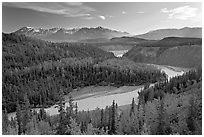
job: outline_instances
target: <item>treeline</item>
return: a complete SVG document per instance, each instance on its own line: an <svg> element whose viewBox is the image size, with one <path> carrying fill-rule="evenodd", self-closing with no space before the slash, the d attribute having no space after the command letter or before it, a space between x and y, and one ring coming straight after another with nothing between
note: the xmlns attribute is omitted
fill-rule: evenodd
<svg viewBox="0 0 204 137"><path fill-rule="evenodd" d="M202 69L203 68L197 68L197 70L192 70L183 74L184 75L174 77L169 80L169 83L167 79L164 81L156 83L154 87L148 88L148 84L146 87L147 89L139 93L140 103L146 103L155 99L161 99L163 98L165 94L169 93L170 94L179 94L185 92L189 85L191 85L195 83L197 83L201 81Z"/></svg>
<svg viewBox="0 0 204 137"><path fill-rule="evenodd" d="M180 37L168 37L164 38L162 40L148 41L138 44L137 46L146 47L165 47L170 48L168 47L183 46L199 45L202 45L202 38L196 38Z"/></svg>
<svg viewBox="0 0 204 137"><path fill-rule="evenodd" d="M182 76L176 77L168 81L159 84L153 88L155 93L165 90L161 96L146 100L144 99L148 91L152 89L147 86L140 93L138 106L133 98L131 105L125 109L121 109L114 100L112 105L103 109L98 108L92 111L78 111L78 105L73 103L73 100L70 95L68 108L63 107L63 91L59 90L60 97L59 110L60 114L55 116L47 116L42 107L39 113L29 111L29 102L26 96L24 96L24 102L20 108L17 102L18 108L16 119L8 120L6 110L3 114L3 134L42 134L73 135L104 135L108 134L113 135L151 135L198 135L202 134L202 87L201 74L197 71L192 71Z"/></svg>

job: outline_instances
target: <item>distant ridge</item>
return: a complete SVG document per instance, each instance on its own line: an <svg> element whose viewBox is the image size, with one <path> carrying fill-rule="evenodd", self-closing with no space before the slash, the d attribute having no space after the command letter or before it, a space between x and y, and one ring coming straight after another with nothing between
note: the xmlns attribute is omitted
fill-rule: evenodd
<svg viewBox="0 0 204 137"><path fill-rule="evenodd" d="M202 28L200 27L192 27L194 28L187 27L183 27L185 28L177 29L161 29L150 31L146 33L134 36L136 37L145 39L154 40L160 40L166 37L187 37L198 38L202 38Z"/></svg>
<svg viewBox="0 0 204 137"><path fill-rule="evenodd" d="M201 65L202 63L202 40L201 38L197 38L177 37L167 37L160 40L150 41L143 43L137 44L139 45L135 46L126 53L125 52L124 57L132 60L138 63L146 63L155 64L166 65L190 68L196 68L196 67Z"/></svg>

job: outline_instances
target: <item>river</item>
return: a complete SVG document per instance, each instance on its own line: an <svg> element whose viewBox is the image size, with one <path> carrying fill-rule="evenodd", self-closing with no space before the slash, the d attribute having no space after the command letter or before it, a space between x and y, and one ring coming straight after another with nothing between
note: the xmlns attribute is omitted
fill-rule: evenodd
<svg viewBox="0 0 204 137"><path fill-rule="evenodd" d="M139 86L141 87L136 87L136 88L129 92L114 94L102 94L89 97L77 100L74 100L75 104L77 102L79 112L81 110L85 110L85 111L89 110L93 110L97 108L104 108L111 105L113 100L120 106L126 105L131 103L131 102L134 97L136 104L138 100L138 91L141 91L143 88L143 86ZM167 74L169 80L172 77L179 75L181 75L185 72L184 71L177 69L173 69L175 68L170 66L156 65L161 71ZM59 114L57 105L55 105L45 109L46 113L49 115L54 115ZM15 112L13 113L8 114L9 120L11 117L15 117ZM39 107L38 109L34 109L38 112L39 111ZM66 102L65 107L69 105ZM153 84L150 86L154 86L154 84ZM148 64L151 65L155 65L153 64Z"/></svg>
<svg viewBox="0 0 204 137"><path fill-rule="evenodd" d="M128 50L115 50L111 51L108 52L112 52L114 55L114 56L118 57L122 57L124 54L128 52Z"/></svg>

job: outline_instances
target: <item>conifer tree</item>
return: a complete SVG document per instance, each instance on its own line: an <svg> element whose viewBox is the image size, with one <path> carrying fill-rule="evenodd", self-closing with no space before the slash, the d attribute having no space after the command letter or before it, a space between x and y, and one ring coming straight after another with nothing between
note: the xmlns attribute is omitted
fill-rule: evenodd
<svg viewBox="0 0 204 137"><path fill-rule="evenodd" d="M77 122L78 119L78 106L76 101L75 106L75 116Z"/></svg>
<svg viewBox="0 0 204 137"><path fill-rule="evenodd" d="M100 118L101 128L105 125L103 125L104 113L103 109L101 109L101 120Z"/></svg>
<svg viewBox="0 0 204 137"><path fill-rule="evenodd" d="M70 127L71 121L71 117L72 119L76 118L76 111L78 111L78 107L75 111L74 113L74 107L76 107L74 104L72 96L70 94L69 98L69 102L68 100L69 105L66 109L65 121L63 121L67 124L65 125ZM69 132L66 132L66 134L70 134L72 133L67 130Z"/></svg>
<svg viewBox="0 0 204 137"><path fill-rule="evenodd" d="M66 110L67 112L70 116L70 117L74 117L74 104L73 99L71 95L69 95L69 102L68 100L69 105Z"/></svg>
<svg viewBox="0 0 204 137"><path fill-rule="evenodd" d="M90 122L87 126L87 131L84 133L87 135L94 135L95 134L95 130L92 124Z"/></svg>
<svg viewBox="0 0 204 137"><path fill-rule="evenodd" d="M31 115L30 112L30 105L29 100L27 94L24 96L24 100L23 115L23 122L22 120L23 126L23 132L25 133L27 123L29 123Z"/></svg>
<svg viewBox="0 0 204 137"><path fill-rule="evenodd" d="M80 125L78 125L75 119L71 118L70 119L70 124L71 125L67 126L67 131L66 132L71 134L69 135L80 135L81 134Z"/></svg>
<svg viewBox="0 0 204 137"><path fill-rule="evenodd" d="M133 114L135 113L135 104L134 97L132 100L130 112L130 118L132 115Z"/></svg>
<svg viewBox="0 0 204 137"><path fill-rule="evenodd" d="M195 111L194 96L194 95L190 98L190 102L189 100L190 105L191 105L189 110L190 112L190 113L187 119L187 125L190 132L193 133L195 129L195 125L194 120L196 115Z"/></svg>
<svg viewBox="0 0 204 137"><path fill-rule="evenodd" d="M22 133L22 113L20 105L18 99L17 101L16 114L17 121L18 129L18 135L21 135Z"/></svg>
<svg viewBox="0 0 204 137"><path fill-rule="evenodd" d="M57 130L57 134L62 135L64 135L66 130L65 119L65 115L63 103L63 96L64 94L62 90L60 88L60 93L59 91L60 97L60 102L59 106L60 104L59 114L60 112L59 117L59 124Z"/></svg>
<svg viewBox="0 0 204 137"><path fill-rule="evenodd" d="M159 113L158 119L159 121L158 129L157 130L157 134L161 135L165 134L164 130L165 126L164 128L165 125L164 120L164 99L160 99Z"/></svg>
<svg viewBox="0 0 204 137"><path fill-rule="evenodd" d="M115 125L116 127L115 122L115 102L114 99L111 107L112 112L111 110L111 123L110 134L115 134L116 133L116 129Z"/></svg>
<svg viewBox="0 0 204 137"><path fill-rule="evenodd" d="M40 120L46 121L47 119L46 110L45 112L44 108L41 108L39 111L39 120L42 121Z"/></svg>

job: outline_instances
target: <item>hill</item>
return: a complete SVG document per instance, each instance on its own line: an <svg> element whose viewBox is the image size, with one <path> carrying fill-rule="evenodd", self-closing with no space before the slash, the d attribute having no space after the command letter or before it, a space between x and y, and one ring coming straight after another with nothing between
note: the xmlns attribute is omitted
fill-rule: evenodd
<svg viewBox="0 0 204 137"><path fill-rule="evenodd" d="M177 29L160 29L148 32L140 35L136 35L135 37L146 39L153 40L160 40L166 37L189 37L202 38L202 28L196 27L192 28L186 27L185 28Z"/></svg>
<svg viewBox="0 0 204 137"><path fill-rule="evenodd" d="M99 59L104 60L102 59L111 58L115 56L113 54L87 44L67 43L57 43L45 42L45 41L27 37L24 35L8 34L4 34L3 32L2 37L2 51L3 67L6 69L11 69L28 67L34 65L36 65L42 62L51 60L52 61L61 60L59 59L71 57L81 58L90 57Z"/></svg>
<svg viewBox="0 0 204 137"><path fill-rule="evenodd" d="M134 43L135 44L143 42L148 41L148 40L140 38L134 37L130 37L125 36L121 37L115 37L109 40L114 43Z"/></svg>
<svg viewBox="0 0 204 137"><path fill-rule="evenodd" d="M90 39L79 41L81 43L88 43L92 45L100 48L106 51L113 51L124 50L128 50L130 49L136 45L144 43L147 43L151 41L149 40L139 38L124 36L122 37L116 37L109 39L101 39L103 38L97 39Z"/></svg>
<svg viewBox="0 0 204 137"><path fill-rule="evenodd" d="M195 67L202 64L202 48L201 43L202 45L202 41L201 39L193 38L180 38L172 37L168 38L165 38L159 41L144 43L134 47L128 52L123 56L136 62L143 63L150 63L166 65L170 65L174 66L192 68L190 67Z"/></svg>
<svg viewBox="0 0 204 137"><path fill-rule="evenodd" d="M142 42L137 44L137 46L152 47L173 47L177 46L190 45L201 45L202 43L202 39L200 38L195 38L179 37L166 37L161 40L151 40Z"/></svg>

